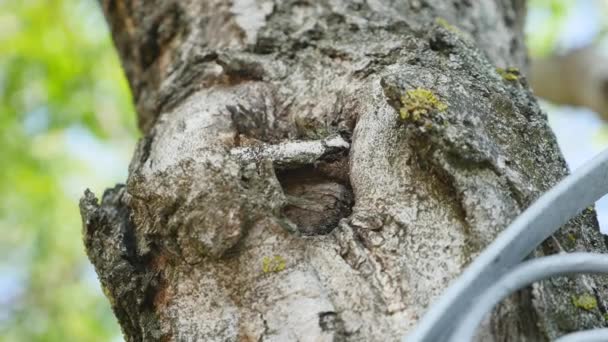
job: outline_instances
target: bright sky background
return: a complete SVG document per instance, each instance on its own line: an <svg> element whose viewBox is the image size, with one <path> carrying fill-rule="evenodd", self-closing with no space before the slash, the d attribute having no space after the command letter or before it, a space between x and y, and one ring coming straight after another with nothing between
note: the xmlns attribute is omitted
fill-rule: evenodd
<svg viewBox="0 0 608 342"><path fill-rule="evenodd" d="M596 155L608 147L608 126L593 112L585 108L573 108L561 106L554 106L545 102L541 102L544 109L548 112L549 122L557 137L558 142L571 171L575 170ZM601 24L602 17L599 13L596 0L577 0L575 5L570 8L565 18L565 22L558 35L558 50L562 51L583 46L592 41L601 29ZM601 231L608 235L608 195L595 204ZM546 13L531 10L529 14L527 31L531 32L543 24Z"/></svg>

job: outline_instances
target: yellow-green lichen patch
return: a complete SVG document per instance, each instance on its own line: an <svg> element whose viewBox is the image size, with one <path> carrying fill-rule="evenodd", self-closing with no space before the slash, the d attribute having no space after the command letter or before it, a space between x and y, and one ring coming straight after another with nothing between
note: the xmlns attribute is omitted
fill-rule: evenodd
<svg viewBox="0 0 608 342"><path fill-rule="evenodd" d="M603 316L606 321L608 321L608 313L604 313L604 315Z"/></svg>
<svg viewBox="0 0 608 342"><path fill-rule="evenodd" d="M441 17L437 17L436 19L435 17L435 23L440 26L449 31L458 35L462 35L462 31L453 25L449 23L446 19Z"/></svg>
<svg viewBox="0 0 608 342"><path fill-rule="evenodd" d="M400 101L402 106L400 109L400 118L403 120L410 120L415 122L419 121L424 116L426 116L433 111L441 112L446 110L448 106L437 98L437 96L431 91L427 89L417 88L418 89L409 90L401 97Z"/></svg>
<svg viewBox="0 0 608 342"><path fill-rule="evenodd" d="M512 67L507 67L506 69L500 68L496 68L497 73L505 80L510 81L518 81L520 76L520 72L518 68Z"/></svg>
<svg viewBox="0 0 608 342"><path fill-rule="evenodd" d="M264 273L276 273L281 271L285 269L286 265L286 260L282 257L278 255L276 255L272 257L264 257L263 259L263 263L262 268Z"/></svg>
<svg viewBox="0 0 608 342"><path fill-rule="evenodd" d="M111 294L110 290L105 286L102 283L101 287L103 292L106 297L110 302L110 303L113 307L115 305L115 301Z"/></svg>
<svg viewBox="0 0 608 342"><path fill-rule="evenodd" d="M568 233L567 238L568 236L568 238L571 243L575 243L577 239L576 240L576 236L572 233Z"/></svg>
<svg viewBox="0 0 608 342"><path fill-rule="evenodd" d="M593 295L589 294L583 294L579 296L574 296L572 299L573 304L578 308L580 308L589 311L596 309L598 305L596 298Z"/></svg>

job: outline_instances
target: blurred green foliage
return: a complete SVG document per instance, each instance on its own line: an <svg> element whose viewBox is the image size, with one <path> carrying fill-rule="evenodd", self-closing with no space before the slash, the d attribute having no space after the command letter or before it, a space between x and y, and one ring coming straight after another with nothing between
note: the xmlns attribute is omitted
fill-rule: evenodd
<svg viewBox="0 0 608 342"><path fill-rule="evenodd" d="M561 53L573 47L563 45L577 45L572 42L578 40L586 40L577 47L593 43L597 43L606 38L608 31L608 0L528 0L527 37L527 43L530 55L534 57L544 57L554 53ZM590 31L595 31L592 40L587 37ZM581 18L580 13L585 13Z"/></svg>
<svg viewBox="0 0 608 342"><path fill-rule="evenodd" d="M529 0L528 3L529 10L536 12L539 17L535 19L535 25L533 30L526 36L530 54L534 56L546 56L553 52L555 46L560 35L560 29L563 25L570 7L575 5L575 1L569 0Z"/></svg>
<svg viewBox="0 0 608 342"><path fill-rule="evenodd" d="M96 277L85 255L81 239L81 224L76 201L88 185L99 195L104 187L125 179L128 160L136 136L135 117L128 88L100 9L94 0L0 0L0 341L109 341L121 335L108 303L101 293Z"/></svg>

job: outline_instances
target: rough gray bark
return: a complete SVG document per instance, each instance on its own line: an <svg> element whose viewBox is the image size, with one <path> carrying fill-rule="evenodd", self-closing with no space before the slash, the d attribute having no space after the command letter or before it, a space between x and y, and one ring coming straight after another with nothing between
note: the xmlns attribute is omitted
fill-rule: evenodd
<svg viewBox="0 0 608 342"><path fill-rule="evenodd" d="M134 154L127 183L105 191L101 203L88 191L81 202L86 247L127 340L281 341L290 340L393 341L404 335L464 266L531 202L568 172L545 118L526 84L522 23L524 16L524 0L447 1L335 0L245 0L169 1L103 0L103 6L137 103L140 126L145 135ZM510 299L499 307L483 329L484 340L541 340L574 330L605 325L607 279L583 276L547 281ZM538 255L577 250L607 251L592 211L583 213L540 248ZM591 295L598 304L585 309L573 304L573 297Z"/></svg>

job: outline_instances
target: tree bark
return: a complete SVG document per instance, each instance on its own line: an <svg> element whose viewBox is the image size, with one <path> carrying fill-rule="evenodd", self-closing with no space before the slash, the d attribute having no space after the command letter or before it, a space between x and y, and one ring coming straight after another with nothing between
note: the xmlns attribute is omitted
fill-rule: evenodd
<svg viewBox="0 0 608 342"><path fill-rule="evenodd" d="M101 0L133 92L143 136L134 155L126 184L106 190L100 202L88 191L81 201L86 249L128 341L156 340L169 341L396 341L409 331L426 309L475 256L530 203L569 172L546 120L525 81L526 57L522 28L525 9L524 0L366 0L183 0ZM607 279L580 275L543 282L503 302L480 331L480 338L490 341L551 339L569 331L605 325ZM576 250L607 251L592 210L588 209L537 250L537 255ZM573 304L573 297L590 294L598 303L587 311Z"/></svg>

